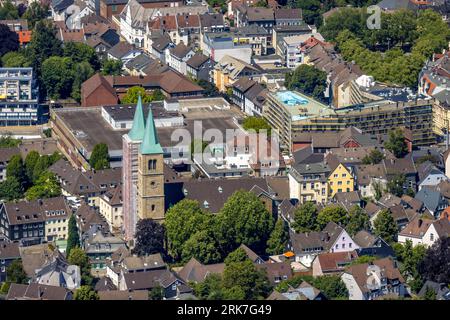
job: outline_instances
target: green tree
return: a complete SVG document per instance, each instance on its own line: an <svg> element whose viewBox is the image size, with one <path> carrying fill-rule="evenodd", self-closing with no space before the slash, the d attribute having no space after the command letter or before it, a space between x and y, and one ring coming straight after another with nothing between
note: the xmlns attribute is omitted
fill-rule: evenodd
<svg viewBox="0 0 450 320"><path fill-rule="evenodd" d="M36 151L34 149L27 154L27 155L25 159L25 166L26 174L28 178L29 181L33 181L34 175L33 177L34 167L35 169L37 163L40 158L40 154Z"/></svg>
<svg viewBox="0 0 450 320"><path fill-rule="evenodd" d="M70 250L70 252L68 256L68 261L71 265L75 265L79 266L81 274L81 281L82 285L86 285L90 286L92 284L93 280L93 279L90 273L91 269L91 265L89 261L89 259L85 251L78 247L75 247Z"/></svg>
<svg viewBox="0 0 450 320"><path fill-rule="evenodd" d="M372 164L379 164L384 158L384 154L380 151L378 149L374 149L367 155L363 158L363 164L367 164L365 165Z"/></svg>
<svg viewBox="0 0 450 320"><path fill-rule="evenodd" d="M430 247L426 252L425 256L420 262L418 266L418 271L422 277L424 281L429 280L440 283L450 283L450 270L448 267L450 263L450 238L443 236Z"/></svg>
<svg viewBox="0 0 450 320"><path fill-rule="evenodd" d="M164 296L162 287L158 286L153 288L152 289L149 293L149 300L162 300Z"/></svg>
<svg viewBox="0 0 450 320"><path fill-rule="evenodd" d="M92 76L94 75L94 69L93 69L88 61L83 61L74 65L74 67L73 71L74 77L72 85L71 97L79 102L81 101L81 86L83 82L84 82Z"/></svg>
<svg viewBox="0 0 450 320"><path fill-rule="evenodd" d="M278 254L282 254L285 250L287 242L289 238L288 229L287 224L280 218L275 224L275 226L267 242L267 246L266 253L273 255Z"/></svg>
<svg viewBox="0 0 450 320"><path fill-rule="evenodd" d="M23 184L27 184L26 173L25 168L21 157L20 154L16 154L11 157L6 168L6 179L15 178L19 183Z"/></svg>
<svg viewBox="0 0 450 320"><path fill-rule="evenodd" d="M220 274L210 273L206 277L203 282L193 284L193 287L195 296L202 300L223 300L223 294L222 279Z"/></svg>
<svg viewBox="0 0 450 320"><path fill-rule="evenodd" d="M424 300L436 300L436 294L435 290L431 287L427 286L426 289L424 296Z"/></svg>
<svg viewBox="0 0 450 320"><path fill-rule="evenodd" d="M44 5L40 3L36 2L32 2L27 8L27 9L22 18L27 19L28 23L30 29L33 29L35 25L38 21L44 20L48 15L49 14L49 10L48 5Z"/></svg>
<svg viewBox="0 0 450 320"><path fill-rule="evenodd" d="M358 232L362 230L366 230L369 231L371 226L370 219L368 215L360 206L356 205L349 210L349 219L348 223L345 228L348 233L352 236L353 236Z"/></svg>
<svg viewBox="0 0 450 320"><path fill-rule="evenodd" d="M28 60L25 56L25 55L19 52L15 51L10 51L2 56L1 60L3 67L10 67L8 68L15 67L28 67L30 64Z"/></svg>
<svg viewBox="0 0 450 320"><path fill-rule="evenodd" d="M251 261L249 258L244 261L228 263L225 267L223 275L223 284L225 299L241 299L252 300L264 298L268 295L270 288L269 282L264 272L256 269L255 265Z"/></svg>
<svg viewBox="0 0 450 320"><path fill-rule="evenodd" d="M68 42L64 44L63 55L70 58L74 63L78 63L87 62L93 70L100 70L100 62L96 53L94 49L86 44L77 42Z"/></svg>
<svg viewBox="0 0 450 320"><path fill-rule="evenodd" d="M139 256L149 255L151 254L160 253L164 251L164 243L165 231L163 225L162 225L151 219L140 219L137 224L135 237L136 241L133 253Z"/></svg>
<svg viewBox="0 0 450 320"><path fill-rule="evenodd" d="M382 185L378 182L374 182L374 184L373 185L375 194L374 195L375 200L379 200L383 195L383 189Z"/></svg>
<svg viewBox="0 0 450 320"><path fill-rule="evenodd" d="M222 259L222 254L221 254L218 241L215 236L212 227L204 230L200 230L196 232L187 240L183 246L182 252L181 256L183 261L187 261L193 257L197 259L204 264L219 263Z"/></svg>
<svg viewBox="0 0 450 320"><path fill-rule="evenodd" d="M130 88L129 88L126 93L121 100L122 103L127 104L133 104L137 103L138 99L140 95L143 103L147 103L152 102L152 96L149 94L147 94L144 88L139 86L134 86Z"/></svg>
<svg viewBox="0 0 450 320"><path fill-rule="evenodd" d="M19 17L19 15L18 8L9 0L6 1L1 3L0 8L0 20L12 20L20 18Z"/></svg>
<svg viewBox="0 0 450 320"><path fill-rule="evenodd" d="M14 177L10 177L4 181L0 182L0 201L3 200L10 201L20 199L23 197L23 185Z"/></svg>
<svg viewBox="0 0 450 320"><path fill-rule="evenodd" d="M99 296L98 295L90 286L85 285L83 286L82 286L78 289L75 292L74 296L74 300L99 300Z"/></svg>
<svg viewBox="0 0 450 320"><path fill-rule="evenodd" d="M274 221L272 215L267 210L264 205L254 193L240 190L235 192L229 197L218 215L218 229L221 246L224 252L229 252L237 247L241 244L245 244L258 252L263 252L267 240L273 228Z"/></svg>
<svg viewBox="0 0 450 320"><path fill-rule="evenodd" d="M152 92L151 97L151 101L162 101L166 98L165 97L164 95L160 89L156 89Z"/></svg>
<svg viewBox="0 0 450 320"><path fill-rule="evenodd" d="M326 207L320 211L317 217L317 223L318 229L322 230L329 222L334 222L338 224L345 225L347 224L348 219L348 215L346 211L343 207L336 205L332 205Z"/></svg>
<svg viewBox="0 0 450 320"><path fill-rule="evenodd" d="M50 160L49 157L45 156L40 156L37 160L34 167L33 168L31 179L33 179L31 181L36 184L37 181L45 171L49 168L50 164ZM27 167L27 171L28 173L28 169Z"/></svg>
<svg viewBox="0 0 450 320"><path fill-rule="evenodd" d="M102 69L101 73L104 75L114 75L118 76L121 75L122 65L123 67L122 60L106 59L102 61Z"/></svg>
<svg viewBox="0 0 450 320"><path fill-rule="evenodd" d="M292 72L286 74L285 79L285 83L286 87L290 90L297 90L307 95L313 96L315 98L324 102L325 98L324 94L326 87L326 82L327 76L326 72L322 71L318 69L313 66L303 64L298 67Z"/></svg>
<svg viewBox="0 0 450 320"><path fill-rule="evenodd" d="M193 234L202 229L208 218L207 214L202 211L197 201L186 199L184 199L167 210L165 221L165 225L166 229L168 250L171 255L177 260L181 258L181 256L184 244Z"/></svg>
<svg viewBox="0 0 450 320"><path fill-rule="evenodd" d="M80 242L78 229L75 215L71 215L69 219L68 226L68 236L66 250L66 254L67 258L70 254L70 251L74 248L80 246Z"/></svg>
<svg viewBox="0 0 450 320"><path fill-rule="evenodd" d="M44 171L36 181L35 185L30 188L26 191L26 199L29 200L42 199L47 198L56 197L61 195L61 188L59 183L54 173L48 171Z"/></svg>
<svg viewBox="0 0 450 320"><path fill-rule="evenodd" d="M313 202L308 201L303 204L297 208L294 212L294 222L292 226L296 232L307 232L316 230L317 224L318 209Z"/></svg>
<svg viewBox="0 0 450 320"><path fill-rule="evenodd" d="M244 119L243 124L243 128L246 130L254 130L258 133L262 130L267 130L267 135L270 136L271 132L271 128L267 120L261 117L253 116L249 116Z"/></svg>
<svg viewBox="0 0 450 320"><path fill-rule="evenodd" d="M228 254L224 261L225 265L228 265L232 263L243 262L249 259L247 255L245 250L242 248L237 248L237 249Z"/></svg>
<svg viewBox="0 0 450 320"><path fill-rule="evenodd" d="M108 146L104 143L100 143L96 145L95 145L91 154L89 161L91 167L95 170L100 170L109 168L109 155Z"/></svg>
<svg viewBox="0 0 450 320"><path fill-rule="evenodd" d="M217 87L212 83L208 81L202 79L196 81L197 84L204 89L204 95L210 97L219 95L219 93Z"/></svg>
<svg viewBox="0 0 450 320"><path fill-rule="evenodd" d="M384 209L379 213L374 221L374 233L381 238L389 243L394 242L397 236L398 232L398 228L396 223L391 213L388 209Z"/></svg>
<svg viewBox="0 0 450 320"><path fill-rule="evenodd" d="M325 296L329 299L345 299L349 297L348 291L344 283L339 275L330 275L325 276L320 276L315 278L312 285L324 293Z"/></svg>
<svg viewBox="0 0 450 320"><path fill-rule="evenodd" d="M406 183L406 176L403 174L400 174L396 175L388 182L387 187L388 192L398 197L401 197L404 193L404 187Z"/></svg>
<svg viewBox="0 0 450 320"><path fill-rule="evenodd" d="M27 49L28 54L31 65L36 73L40 78L41 70L41 66L45 60L52 56L62 56L61 41L56 38L56 29L51 21L41 20L36 22L35 26L33 30L31 41Z"/></svg>
<svg viewBox="0 0 450 320"><path fill-rule="evenodd" d="M21 140L12 138L10 135L11 134L8 134L0 136L0 148L4 148L15 147L21 144Z"/></svg>
<svg viewBox="0 0 450 320"><path fill-rule="evenodd" d="M389 132L389 136L387 141L385 142L384 147L392 152L397 158L401 158L402 157L408 153L408 146L407 146L403 132L401 129L397 129Z"/></svg>
<svg viewBox="0 0 450 320"><path fill-rule="evenodd" d="M22 261L23 260L17 259L19 260L14 260L6 269L6 277L8 282L13 283L22 284L26 284L28 281L28 277L23 268Z"/></svg>
<svg viewBox="0 0 450 320"><path fill-rule="evenodd" d="M371 263L377 259L377 257L373 256L365 255L357 258L350 263L350 265L356 265L360 264Z"/></svg>
<svg viewBox="0 0 450 320"><path fill-rule="evenodd" d="M43 84L46 90L48 96L53 99L66 98L70 95L74 78L74 74L72 70L73 61L67 57L63 57L53 56L43 61L41 69L42 75L41 75Z"/></svg>
<svg viewBox="0 0 450 320"><path fill-rule="evenodd" d="M402 263L400 269L400 271L411 287L413 291L417 292L421 289L423 282L419 273L417 269L418 264L422 261L426 253L426 248L422 245L418 245L413 248L412 242L408 239L403 246L402 259Z"/></svg>

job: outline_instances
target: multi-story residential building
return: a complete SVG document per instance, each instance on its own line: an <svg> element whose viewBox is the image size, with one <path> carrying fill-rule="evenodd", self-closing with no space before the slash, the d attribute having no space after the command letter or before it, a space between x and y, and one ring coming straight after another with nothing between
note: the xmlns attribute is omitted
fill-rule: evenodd
<svg viewBox="0 0 450 320"><path fill-rule="evenodd" d="M286 91L280 91L276 93L268 93L263 114L273 128L279 132L281 146L292 152L292 135L304 132L336 132L351 126L357 127L366 133L375 134L385 134L391 130L399 127L403 127L412 131L411 140L414 146L429 145L435 141L435 137L432 131L432 107L433 101L420 99L403 102L394 102L384 100L337 109L333 109L298 92Z"/></svg>
<svg viewBox="0 0 450 320"><path fill-rule="evenodd" d="M282 45L284 37L296 36L304 34L317 33L317 29L313 26L311 26L305 23L302 23L298 25L274 25L272 33L272 45L275 49L276 54L281 55L282 51Z"/></svg>
<svg viewBox="0 0 450 320"><path fill-rule="evenodd" d="M66 201L64 197L56 197L54 198L44 199L40 202L44 217L45 221L45 235L46 241L67 240L68 238L68 222L72 213L72 212Z"/></svg>
<svg viewBox="0 0 450 320"><path fill-rule="evenodd" d="M56 197L41 200L27 201L23 201L16 203L4 203L1 212L2 212L0 232L2 234L11 241L20 241L26 244L30 244L39 243L43 241L47 241L66 240L68 236L68 221L72 212L63 197Z"/></svg>
<svg viewBox="0 0 450 320"><path fill-rule="evenodd" d="M177 24L178 41L175 41L177 44L182 41L186 44L193 46L197 46L199 41L200 35L200 17L196 14L185 13L176 16Z"/></svg>
<svg viewBox="0 0 450 320"><path fill-rule="evenodd" d="M322 231L316 231L301 233L290 232L290 239L288 242L287 249L293 251L295 255L295 260L306 266L310 267L318 254L325 252L335 253L336 252L351 252L360 248L359 247L345 229L333 222L329 222Z"/></svg>
<svg viewBox="0 0 450 320"><path fill-rule="evenodd" d="M351 169L347 167L341 163L336 159L331 160L332 156L325 157L327 162L330 167L330 174L328 177L328 183L330 190L330 197L334 197L335 193L350 192L354 191L354 180L353 175Z"/></svg>
<svg viewBox="0 0 450 320"><path fill-rule="evenodd" d="M327 178L330 172L328 165L322 162L315 163L299 163L293 165L288 174L289 182L290 198L297 199L302 203L309 201L320 203L326 203L329 197L329 190L327 182Z"/></svg>
<svg viewBox="0 0 450 320"><path fill-rule="evenodd" d="M195 54L194 50L190 47L186 46L183 42L181 42L173 48L169 49L168 54L166 57L166 61L169 66L180 73L185 75L187 74L186 67L186 62Z"/></svg>
<svg viewBox="0 0 450 320"><path fill-rule="evenodd" d="M304 24L303 19L302 10L300 9L288 8L279 8L274 11L275 22L276 26L296 26Z"/></svg>
<svg viewBox="0 0 450 320"><path fill-rule="evenodd" d="M240 60L234 58L230 56L226 55L219 62L215 67L213 73L213 81L216 86L221 92L225 92L229 86L230 86L240 78L243 77L256 78L260 75L260 70L253 66Z"/></svg>
<svg viewBox="0 0 450 320"><path fill-rule="evenodd" d="M120 26L120 31L123 38L125 38L128 43L134 44L138 47L144 47L144 39L148 23L155 18L161 16L191 15L196 15L206 13L209 9L205 6L177 6L145 7L144 4L136 0L129 0L125 7L123 8L118 17L117 22ZM199 20L196 29L199 32ZM172 39L176 43L180 42Z"/></svg>
<svg viewBox="0 0 450 320"><path fill-rule="evenodd" d="M40 109L38 103L38 89L32 68L0 68L0 126L10 126L33 125L40 123Z"/></svg>
<svg viewBox="0 0 450 320"><path fill-rule="evenodd" d="M385 295L390 294L402 297L406 295L405 281L396 266L396 262L389 258L382 259L376 260L372 263L359 264L348 267L346 271L340 276L349 291L349 300L372 300Z"/></svg>
<svg viewBox="0 0 450 320"><path fill-rule="evenodd" d="M248 7L243 5L237 7L237 15L235 18L236 26L239 28L245 26L253 25L257 25L266 29L270 33L272 33L272 29L275 23L274 11L272 8L256 7Z"/></svg>
<svg viewBox="0 0 450 320"><path fill-rule="evenodd" d="M305 52L302 47L307 43L312 36L319 41L324 41L321 35L317 33L316 34L310 33L304 33L306 34L284 37L282 41L282 45L283 49L282 53L285 60L285 66L291 69L294 69L301 64L305 64Z"/></svg>
<svg viewBox="0 0 450 320"><path fill-rule="evenodd" d="M95 171L91 170L83 171L73 168L69 162L61 159L50 167L49 170L55 174L60 182L63 195L68 196L74 196L80 198L88 205L98 207L100 196L115 188L121 184L121 168L115 168Z"/></svg>
<svg viewBox="0 0 450 320"><path fill-rule="evenodd" d="M83 247L89 259L92 268L94 272L102 273L106 273L107 262L111 257L114 252L120 248L126 248L125 242L121 239L117 237L111 236L107 234L105 235L102 230L95 230L95 232L89 234L85 239L83 243Z"/></svg>
<svg viewBox="0 0 450 320"><path fill-rule="evenodd" d="M5 282L6 280L7 273L6 271L8 267L14 260L18 260L21 256L20 255L19 244L15 242L11 243L9 243L2 241L4 242L0 242L0 282Z"/></svg>
<svg viewBox="0 0 450 320"><path fill-rule="evenodd" d="M214 62L208 57L200 52L196 52L190 59L186 61L186 67L187 75L191 78L198 80L204 80L210 82L211 80L211 74L214 67Z"/></svg>
<svg viewBox="0 0 450 320"><path fill-rule="evenodd" d="M123 225L123 205L122 186L118 186L102 195L99 199L99 211L101 215L105 218L108 223L110 227L110 232L115 232L120 231Z"/></svg>
<svg viewBox="0 0 450 320"><path fill-rule="evenodd" d="M127 0L93 0L95 1L99 1L99 12L100 16L109 20L112 20L112 17L120 14L129 1ZM183 1L181 0L137 0L144 8L155 8L176 7L181 6Z"/></svg>

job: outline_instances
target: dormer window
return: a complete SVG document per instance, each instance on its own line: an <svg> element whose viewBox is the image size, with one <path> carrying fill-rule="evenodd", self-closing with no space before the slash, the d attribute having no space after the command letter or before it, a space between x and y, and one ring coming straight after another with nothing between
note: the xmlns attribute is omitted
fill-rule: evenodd
<svg viewBox="0 0 450 320"><path fill-rule="evenodd" d="M209 208L209 203L205 200L203 204L204 206L204 208Z"/></svg>

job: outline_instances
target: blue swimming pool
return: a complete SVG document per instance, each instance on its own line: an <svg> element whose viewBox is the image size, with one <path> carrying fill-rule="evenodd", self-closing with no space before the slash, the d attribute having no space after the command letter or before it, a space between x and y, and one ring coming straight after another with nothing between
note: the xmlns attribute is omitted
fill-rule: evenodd
<svg viewBox="0 0 450 320"><path fill-rule="evenodd" d="M281 91L283 92L279 92L276 94L278 99L283 103L290 106L301 105L307 104L309 102L308 100L303 98L295 93L291 91Z"/></svg>

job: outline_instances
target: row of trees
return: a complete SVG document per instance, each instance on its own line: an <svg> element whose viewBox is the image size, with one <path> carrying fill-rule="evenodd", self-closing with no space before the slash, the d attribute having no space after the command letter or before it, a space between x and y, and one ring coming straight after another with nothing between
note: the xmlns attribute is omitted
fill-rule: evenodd
<svg viewBox="0 0 450 320"><path fill-rule="evenodd" d="M277 223L275 229L273 215L268 212L263 203L252 192L236 191L227 201L218 214L213 215L202 210L198 202L191 200L185 199L173 206L167 211L165 223L168 253L177 261L187 262L193 256L204 264L219 262L231 252L241 245L245 244L260 254L265 252L272 253L281 253L287 240L286 227L281 223Z"/></svg>
<svg viewBox="0 0 450 320"><path fill-rule="evenodd" d="M319 212L318 208L311 202L307 202L297 207L294 213L294 221L291 227L297 232L303 232L320 231L330 222L334 222L344 227L351 236L362 230L371 231L371 226L370 219L366 212L358 205L353 206L349 211L338 205L327 206ZM395 241L398 231L397 226L389 210L382 210L374 221L374 233L389 242Z"/></svg>
<svg viewBox="0 0 450 320"><path fill-rule="evenodd" d="M446 48L450 35L449 29L438 13L431 10L419 11L418 16L412 11L400 11L390 14L381 14L381 28L372 30L366 28L367 15L365 11L358 9L344 9L328 18L326 25L319 29L327 40L336 42L339 50L346 61L354 61L368 74L374 76L376 80L389 83L416 87L418 75L425 61L434 53Z"/></svg>
<svg viewBox="0 0 450 320"><path fill-rule="evenodd" d="M51 155L41 155L35 151L30 151L23 162L20 154L12 156L6 168L6 180L0 183L0 198L9 201L23 198L24 194L28 200L32 200L40 198L47 198L57 196L61 194L61 189L55 175L47 170L50 166L61 158L60 154L56 152Z"/></svg>

